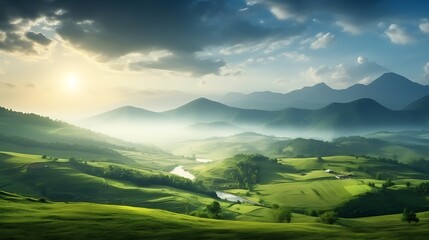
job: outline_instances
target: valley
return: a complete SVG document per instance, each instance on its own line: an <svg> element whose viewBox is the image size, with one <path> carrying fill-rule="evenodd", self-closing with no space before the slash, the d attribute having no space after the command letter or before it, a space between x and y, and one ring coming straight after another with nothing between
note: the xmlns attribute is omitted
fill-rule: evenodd
<svg viewBox="0 0 429 240"><path fill-rule="evenodd" d="M418 238L426 235L429 218L429 160L427 117L426 111L428 104L425 96L402 110L391 110L370 99L362 99L347 103L333 103L317 110L289 108L281 111L254 110L234 108L206 99L197 99L176 109L160 113L143 111L137 108L125 107L90 119L97 126L127 126L123 140L106 135L110 131L92 130L33 114L23 113L4 108L0 108L0 210L2 217L0 233L8 239L25 239L24 231L32 231L35 239L65 236L86 224L92 227L82 231L76 237L102 239L108 236L119 239L136 237L169 239L185 236L189 239L216 239L228 237L236 239L261 238L282 239L286 236L298 239L318 239L325 237L367 239L401 238L412 233ZM148 144L147 139L159 130L167 130L162 134L182 136ZM418 223L403 223L401 217L404 209L417 213ZM275 132L276 127L283 129L293 128L303 136L298 137L281 131ZM177 132L162 127L170 124L173 118L176 122ZM288 212L290 223L279 217ZM323 129L328 129L332 133L319 137ZM40 227L59 229L41 232ZM201 135L186 134L197 129ZM276 133L267 135L267 128ZM141 127L150 128L150 132L143 131ZM348 135L340 129L347 129Z"/></svg>

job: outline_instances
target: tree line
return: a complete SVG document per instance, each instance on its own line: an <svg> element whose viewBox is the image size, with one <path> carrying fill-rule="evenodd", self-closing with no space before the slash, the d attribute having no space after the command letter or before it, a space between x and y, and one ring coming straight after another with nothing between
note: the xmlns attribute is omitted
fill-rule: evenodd
<svg viewBox="0 0 429 240"><path fill-rule="evenodd" d="M192 182L191 180L176 176L168 174L169 175L160 173L156 174L144 174L134 169L123 168L123 167L117 165L111 164L106 168L100 167L95 167L86 163L86 162L78 160L74 158L70 158L69 161L73 166L77 168L81 171L96 176L118 180L122 180L131 182L139 186L160 185L172 187L184 190L203 194L208 195L212 197L216 197L215 192L209 190L200 182Z"/></svg>

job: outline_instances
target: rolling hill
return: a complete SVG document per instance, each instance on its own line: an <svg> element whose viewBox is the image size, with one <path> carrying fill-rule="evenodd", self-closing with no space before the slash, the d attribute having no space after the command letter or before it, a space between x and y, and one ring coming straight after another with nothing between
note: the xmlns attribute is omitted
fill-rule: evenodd
<svg viewBox="0 0 429 240"><path fill-rule="evenodd" d="M370 98L389 108L397 110L402 109L412 102L420 98L429 94L429 86L425 86L411 81L403 76L393 73L386 73L367 85L360 84L356 84L346 89L337 90L331 88L324 83L320 83L310 87L305 87L301 89L292 91L288 93L258 92L247 94L243 94L235 93L227 94L219 101L228 105L243 108L269 110L279 110L291 107L309 109L317 109L334 102L339 102L344 103L349 102L363 98Z"/></svg>
<svg viewBox="0 0 429 240"><path fill-rule="evenodd" d="M203 219L169 212L161 210L113 205L86 203L63 203L55 202L43 203L27 197L0 191L0 211L3 215L0 231L1 236L6 239L68 239L72 236L76 239L211 239L317 239L325 238L334 239L405 239L410 236L414 239L425 239L429 233L427 227L429 220L429 212L418 213L421 223L410 226L397 220L401 218L400 214L366 218L340 219L338 224L328 226L319 222L317 218L294 214L292 223L288 224L270 223L240 222L240 224L233 224L229 221L221 220Z"/></svg>
<svg viewBox="0 0 429 240"><path fill-rule="evenodd" d="M129 146L129 143L118 139L113 138L103 134L94 132L87 129L82 128L60 121L41 116L31 113L23 113L0 107L0 131L3 136L13 136L25 138L41 142L57 142L69 144L82 144L111 147L115 145L120 146Z"/></svg>

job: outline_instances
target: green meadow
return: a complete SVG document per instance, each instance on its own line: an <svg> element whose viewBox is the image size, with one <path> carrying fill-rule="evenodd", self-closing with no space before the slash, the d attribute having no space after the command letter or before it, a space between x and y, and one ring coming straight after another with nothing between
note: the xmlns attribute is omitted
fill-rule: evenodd
<svg viewBox="0 0 429 240"><path fill-rule="evenodd" d="M197 162L195 157L209 157L217 155L203 154L195 156L173 155L161 150L150 150L115 148L111 151L88 148L81 148L67 152L48 144L31 153L31 149L21 152L7 145L3 145L4 152L0 152L0 232L3 239L130 239L134 238L153 239L227 239L319 239L323 238L344 239L404 239L412 235L414 239L423 239L428 234L429 212L429 197L426 192L418 191L419 186L429 181L429 173L412 165L381 156L367 155L343 155L300 157L292 157L278 153L265 155L249 153L250 149L223 159L219 156L206 163ZM217 219L209 219L210 215L191 216L206 209L214 200L220 203L221 211ZM409 224L401 221L401 213L405 208L416 211L420 222ZM215 191L221 191L239 196L251 202L230 202L216 198ZM194 182L168 173L174 168L180 165L196 177ZM292 212L292 223L279 223L277 218L281 208L289 208ZM320 215L332 211L340 218L331 226L321 221ZM263 152L279 147L281 143L267 142L259 151ZM233 149L236 141L244 136L231 138L228 148ZM257 142L264 141L265 137L249 135ZM388 180L394 183L388 186L384 186ZM195 140L191 145L197 149ZM67 144L60 148L69 148Z"/></svg>
<svg viewBox="0 0 429 240"><path fill-rule="evenodd" d="M317 218L313 217L294 215L294 220L291 224L281 223L269 223L244 221L236 222L221 220L204 219L170 212L162 210L124 206L76 202L62 203L54 202L42 203L30 198L4 192L0 192L0 211L1 215L0 228L2 239L134 239L228 239L321 239L326 238L341 239L424 239L429 233L427 226L429 222L429 212L418 213L421 223L408 225L401 222L398 214L373 217L346 219L341 219L337 224L328 226L319 222Z"/></svg>

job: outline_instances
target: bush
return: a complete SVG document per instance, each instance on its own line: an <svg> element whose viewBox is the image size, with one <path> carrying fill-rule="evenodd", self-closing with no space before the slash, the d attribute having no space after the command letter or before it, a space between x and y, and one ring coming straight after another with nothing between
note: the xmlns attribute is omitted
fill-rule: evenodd
<svg viewBox="0 0 429 240"><path fill-rule="evenodd" d="M313 209L307 209L306 211L306 215L316 217L319 215L317 210Z"/></svg>
<svg viewBox="0 0 429 240"><path fill-rule="evenodd" d="M425 193L429 193L429 182L422 182L424 183L420 183L416 188L417 191L420 192Z"/></svg>
<svg viewBox="0 0 429 240"><path fill-rule="evenodd" d="M385 188L393 186L396 184L390 179L391 178L387 179L385 183L382 184L382 189L387 189Z"/></svg>
<svg viewBox="0 0 429 240"><path fill-rule="evenodd" d="M416 214L412 211L407 211L407 209L404 209L403 216L402 214L402 218L401 220L405 222L408 222L410 224L411 222L415 222L418 223L419 221L419 219Z"/></svg>
<svg viewBox="0 0 429 240"><path fill-rule="evenodd" d="M281 207L278 211L277 209L277 216L276 218L277 222L281 223L284 222L290 223L292 219L292 208Z"/></svg>
<svg viewBox="0 0 429 240"><path fill-rule="evenodd" d="M214 215L215 218L218 218L221 211L221 206L219 202L217 201L213 201L212 203L206 206L207 210L210 214Z"/></svg>
<svg viewBox="0 0 429 240"><path fill-rule="evenodd" d="M331 224L333 224L338 221L339 218L338 217L336 213L332 211L329 211L324 213L320 215L319 216L320 220L324 223Z"/></svg>

